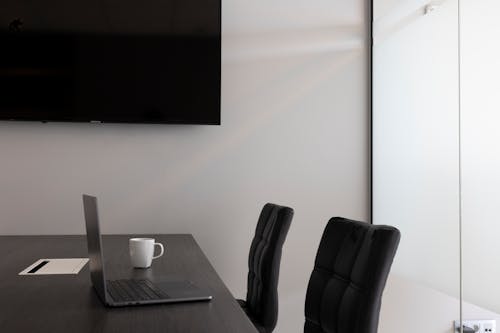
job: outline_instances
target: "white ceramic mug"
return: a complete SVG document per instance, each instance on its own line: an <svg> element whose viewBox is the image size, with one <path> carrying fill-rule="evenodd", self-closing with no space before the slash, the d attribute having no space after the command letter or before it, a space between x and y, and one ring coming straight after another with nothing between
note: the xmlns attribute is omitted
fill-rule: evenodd
<svg viewBox="0 0 500 333"><path fill-rule="evenodd" d="M160 243L155 243L155 240L151 238L131 238L129 241L129 246L131 262L133 267L138 268L148 268L151 266L152 260L161 257L164 253L164 246ZM154 256L154 252L155 246L160 246L160 252L158 256Z"/></svg>

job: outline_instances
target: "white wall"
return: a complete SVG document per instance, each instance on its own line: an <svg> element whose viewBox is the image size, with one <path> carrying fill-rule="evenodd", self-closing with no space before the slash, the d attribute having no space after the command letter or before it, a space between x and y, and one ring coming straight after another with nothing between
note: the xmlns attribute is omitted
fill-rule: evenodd
<svg viewBox="0 0 500 333"><path fill-rule="evenodd" d="M301 332L303 324L303 309L306 286L323 227L331 215L367 220L367 147L366 66L364 12L364 1L299 0L253 1L223 1L222 86L222 126L166 126L152 125L0 123L0 209L1 213L0 234L80 234L84 232L81 193L96 194L99 198L102 228L105 233L193 233L203 249L235 296L243 297L245 293L247 256L258 215L263 204L269 201L292 206L296 212L284 250L280 287L280 319L278 332Z"/></svg>

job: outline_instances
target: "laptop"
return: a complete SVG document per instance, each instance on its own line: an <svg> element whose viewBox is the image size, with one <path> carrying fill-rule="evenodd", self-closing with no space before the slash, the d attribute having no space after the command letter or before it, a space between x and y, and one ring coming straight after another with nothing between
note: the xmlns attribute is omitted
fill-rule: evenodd
<svg viewBox="0 0 500 333"><path fill-rule="evenodd" d="M104 258L102 250L102 240L99 225L97 205L97 198L84 194L83 199L84 213L85 217L91 281L96 292L103 303L107 306L120 306L143 305L166 303L191 302L196 301L208 301L213 298L208 292L200 289L188 281L157 281L153 282L147 279L128 279L106 280L104 266Z"/></svg>

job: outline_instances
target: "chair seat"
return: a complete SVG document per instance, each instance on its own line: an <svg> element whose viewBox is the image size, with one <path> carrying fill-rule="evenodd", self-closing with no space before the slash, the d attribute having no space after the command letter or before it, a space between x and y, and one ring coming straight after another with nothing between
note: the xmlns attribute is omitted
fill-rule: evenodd
<svg viewBox="0 0 500 333"><path fill-rule="evenodd" d="M256 319L252 314L246 305L246 301L239 299L237 299L237 301L248 317L252 322L255 327L259 332L260 333L270 333L256 321Z"/></svg>

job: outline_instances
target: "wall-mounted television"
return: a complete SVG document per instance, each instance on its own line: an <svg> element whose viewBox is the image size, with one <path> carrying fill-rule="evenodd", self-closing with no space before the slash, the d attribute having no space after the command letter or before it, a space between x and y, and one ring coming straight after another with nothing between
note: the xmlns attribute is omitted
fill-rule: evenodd
<svg viewBox="0 0 500 333"><path fill-rule="evenodd" d="M2 0L0 15L0 120L91 122L199 124L220 124L221 24L221 0L50 0L32 1L26 0Z"/></svg>

